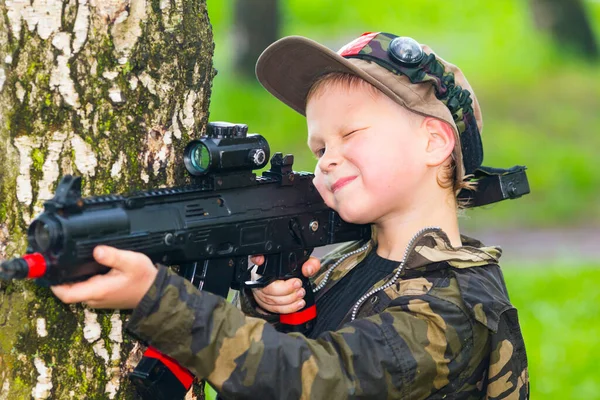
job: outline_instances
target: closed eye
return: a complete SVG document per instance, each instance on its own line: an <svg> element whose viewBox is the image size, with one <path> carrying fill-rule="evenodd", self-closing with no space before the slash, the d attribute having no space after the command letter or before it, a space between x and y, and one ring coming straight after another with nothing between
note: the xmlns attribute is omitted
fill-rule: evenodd
<svg viewBox="0 0 600 400"><path fill-rule="evenodd" d="M346 138L360 131L362 131L368 128L359 128L361 129L356 129L342 136L345 138Z"/></svg>

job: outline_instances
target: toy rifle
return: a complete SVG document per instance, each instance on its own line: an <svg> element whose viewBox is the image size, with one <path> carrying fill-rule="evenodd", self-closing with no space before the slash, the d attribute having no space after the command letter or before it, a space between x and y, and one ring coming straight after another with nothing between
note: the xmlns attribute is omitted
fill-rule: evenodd
<svg viewBox="0 0 600 400"><path fill-rule="evenodd" d="M224 123L209 123L207 136L189 143L184 152L184 163L193 180L190 186L155 189L126 195L110 195L81 198L81 178L66 176L59 182L54 198L44 203L44 212L31 223L28 230L29 254L0 263L0 278L35 278L40 285L51 285L84 280L94 275L108 272L109 268L95 262L92 255L93 249L100 244L143 253L154 262L179 266L178 272L201 290L206 290L226 298L229 288L263 287L277 279L300 278L306 291L304 308L292 314L280 315L280 330L308 333L317 315L312 288L308 279L302 275L301 268L315 247L370 238L370 226L350 224L343 221L336 212L328 208L312 183L313 174L292 171L293 156L276 153L271 160L271 168L259 177L252 171L267 165L270 149L265 137L255 134L247 135L247 126ZM193 375L173 360L150 347L131 376L142 396L149 399L182 399L192 384ZM266 260L257 271L263 277L251 282L248 266L248 255L263 254Z"/></svg>
<svg viewBox="0 0 600 400"><path fill-rule="evenodd" d="M108 272L109 268L95 262L92 255L93 249L100 244L143 253L155 262L179 266L178 273L200 288L227 298L228 288L263 287L278 279L300 278L305 290L305 307L297 312L280 316L279 329L285 332L310 332L317 314L310 280L302 275L301 268L315 247L370 238L370 225L357 225L344 222L337 213L326 206L312 182L314 174L292 171L293 156L276 153L271 160L271 168L259 177L252 171L266 166L270 151L266 138L256 134L247 135L247 125L216 122L208 124L207 135L188 144L184 151L184 163L193 180L193 185L149 190L128 195L110 195L81 198L81 178L66 175L60 182L53 198L44 203L44 212L31 223L28 230L29 254L0 263L0 279L32 278L44 286L85 280L94 275ZM174 360L150 347L130 376L144 399L182 399L193 383L194 376ZM529 193L524 166L479 177L483 190L469 195L473 207ZM263 254L266 260L257 271L263 277L252 282L248 265L248 255Z"/></svg>

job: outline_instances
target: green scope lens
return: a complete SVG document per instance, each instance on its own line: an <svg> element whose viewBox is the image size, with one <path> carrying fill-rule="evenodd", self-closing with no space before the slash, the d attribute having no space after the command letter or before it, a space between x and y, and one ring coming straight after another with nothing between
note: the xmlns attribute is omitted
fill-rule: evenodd
<svg viewBox="0 0 600 400"><path fill-rule="evenodd" d="M28 240L30 245L34 251L44 252L49 251L56 251L62 237L60 224L50 218L38 218L32 222L28 230Z"/></svg>
<svg viewBox="0 0 600 400"><path fill-rule="evenodd" d="M190 151L190 160L193 167L197 172L201 173L205 173L208 169L210 165L210 153L208 149L205 145L201 143L197 143Z"/></svg>
<svg viewBox="0 0 600 400"><path fill-rule="evenodd" d="M39 221L41 222L36 223L34 229L34 235L35 241L37 245L41 251L45 251L49 249L51 244L51 234L48 226L46 223Z"/></svg>

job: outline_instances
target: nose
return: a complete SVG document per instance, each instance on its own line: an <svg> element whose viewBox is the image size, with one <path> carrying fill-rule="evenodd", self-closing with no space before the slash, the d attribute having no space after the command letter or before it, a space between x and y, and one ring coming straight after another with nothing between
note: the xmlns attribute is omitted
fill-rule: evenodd
<svg viewBox="0 0 600 400"><path fill-rule="evenodd" d="M326 174L330 172L337 166L341 163L341 155L338 149L330 146L319 160L317 164L318 169L323 173Z"/></svg>

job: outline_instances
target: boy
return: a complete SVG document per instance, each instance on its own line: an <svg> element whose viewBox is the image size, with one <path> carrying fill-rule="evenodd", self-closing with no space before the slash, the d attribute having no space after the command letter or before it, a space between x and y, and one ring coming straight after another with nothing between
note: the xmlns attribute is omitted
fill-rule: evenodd
<svg viewBox="0 0 600 400"><path fill-rule="evenodd" d="M286 37L267 48L257 63L257 76L268 91L307 117L309 146L318 159L314 183L325 201L348 222L373 224L373 239L365 243L354 243L326 257L316 279L318 318L310 337L278 332L263 319L246 316L219 297L197 291L191 284L162 266L157 271L145 255L98 246L93 253L98 262L114 268L109 274L72 285L52 288L64 302L86 301L91 307L135 308L127 329L208 381L226 398L397 398L508 399L527 398L529 389L526 356L515 310L510 303L498 264L500 251L458 234L456 193L467 185L463 179L480 167L483 156L480 139L481 117L477 100L461 71L410 39L383 33L368 33L349 43L336 53L306 38ZM303 293L294 289L295 280L274 283L263 290L243 295L245 311L261 317L267 312L298 311ZM313 258L302 268L306 275L320 264Z"/></svg>

